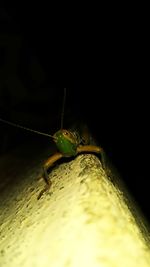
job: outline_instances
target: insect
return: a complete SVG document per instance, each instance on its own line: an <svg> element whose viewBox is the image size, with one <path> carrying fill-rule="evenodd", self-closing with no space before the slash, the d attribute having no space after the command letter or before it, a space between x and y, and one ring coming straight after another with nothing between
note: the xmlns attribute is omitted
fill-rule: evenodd
<svg viewBox="0 0 150 267"><path fill-rule="evenodd" d="M55 143L57 148L57 152L49 157L45 162L43 166L43 174L42 176L46 184L45 188L41 191L38 197L38 199L40 199L44 192L48 190L49 189L51 185L51 181L49 180L48 169L53 166L54 163L60 159L64 157L74 157L79 154L82 153L87 152L92 153L96 153L101 155L102 163L103 166L103 158L104 153L103 149L99 146L89 144L89 138L86 130L84 126L81 135L77 132L64 129L63 128L63 124L64 110L66 95L66 88L64 88L64 94L62 110L61 117L61 129L52 135L34 130L8 121L0 118L0 121L16 127L18 127L26 130L52 138Z"/></svg>

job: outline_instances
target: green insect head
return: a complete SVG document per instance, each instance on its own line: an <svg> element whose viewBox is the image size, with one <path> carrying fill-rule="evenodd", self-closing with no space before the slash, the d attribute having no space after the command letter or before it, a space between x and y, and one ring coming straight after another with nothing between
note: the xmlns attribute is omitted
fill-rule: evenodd
<svg viewBox="0 0 150 267"><path fill-rule="evenodd" d="M75 156L77 154L76 152L78 144L79 146L79 141L75 133L64 129L62 129L58 131L53 135L54 141L56 144L57 148L63 155L67 157L71 156Z"/></svg>

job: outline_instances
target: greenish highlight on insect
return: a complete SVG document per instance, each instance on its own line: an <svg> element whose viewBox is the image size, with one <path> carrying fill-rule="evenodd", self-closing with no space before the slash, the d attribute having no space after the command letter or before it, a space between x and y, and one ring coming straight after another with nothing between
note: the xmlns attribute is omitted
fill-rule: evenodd
<svg viewBox="0 0 150 267"><path fill-rule="evenodd" d="M77 148L79 144L79 141L75 133L71 132L67 130L62 129L58 131L54 134L54 140L56 144L57 148L65 157L74 156L77 154Z"/></svg>

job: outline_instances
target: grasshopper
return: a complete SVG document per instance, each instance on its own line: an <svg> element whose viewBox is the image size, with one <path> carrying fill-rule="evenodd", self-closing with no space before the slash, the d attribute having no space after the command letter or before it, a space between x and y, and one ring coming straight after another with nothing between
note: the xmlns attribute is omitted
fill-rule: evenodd
<svg viewBox="0 0 150 267"><path fill-rule="evenodd" d="M22 128L22 129L30 131L34 133L43 135L52 138L55 143L57 148L57 152L52 155L47 159L43 165L43 174L42 176L46 184L46 187L42 190L37 198L38 199L40 199L44 192L48 190L49 189L51 185L51 181L49 180L48 171L53 165L55 162L64 157L74 157L81 153L92 153L101 154L102 164L103 165L104 152L102 148L99 146L90 144L89 138L85 127L84 126L80 136L79 132L63 129L63 127L64 109L66 96L66 88L64 88L64 94L62 110L61 117L61 129L52 135L25 127L0 118L0 121L4 123L8 124L12 126Z"/></svg>

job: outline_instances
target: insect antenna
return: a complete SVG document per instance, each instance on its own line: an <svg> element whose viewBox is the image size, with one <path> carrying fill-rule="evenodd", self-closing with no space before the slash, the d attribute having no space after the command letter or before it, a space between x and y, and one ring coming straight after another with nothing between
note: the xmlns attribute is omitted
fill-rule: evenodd
<svg viewBox="0 0 150 267"><path fill-rule="evenodd" d="M55 139L54 136L51 135L46 133L31 129L17 124L11 122L0 118L0 121L6 124L19 128L21 128L28 131L38 134L45 136L51 137L51 138Z"/></svg>
<svg viewBox="0 0 150 267"><path fill-rule="evenodd" d="M61 129L63 129L63 125L64 115L65 104L66 98L66 88L64 88L64 93L62 106L61 119Z"/></svg>

